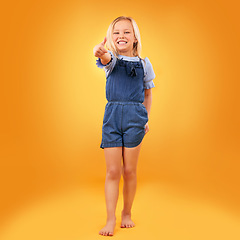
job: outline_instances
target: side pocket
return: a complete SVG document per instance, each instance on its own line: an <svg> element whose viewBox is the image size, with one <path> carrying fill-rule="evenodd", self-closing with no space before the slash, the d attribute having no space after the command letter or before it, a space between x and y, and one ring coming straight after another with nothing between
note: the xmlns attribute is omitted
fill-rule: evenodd
<svg viewBox="0 0 240 240"><path fill-rule="evenodd" d="M144 126L148 121L148 113L144 105L143 104L139 104L139 107L138 108L140 112L139 111L140 115L140 118L143 125Z"/></svg>
<svg viewBox="0 0 240 240"><path fill-rule="evenodd" d="M112 112L112 105L108 102L105 107L105 110L103 120L103 124L106 124L109 120L111 116Z"/></svg>
<svg viewBox="0 0 240 240"><path fill-rule="evenodd" d="M142 107L142 108L144 112L144 115L145 113L148 120L148 113L145 106L142 104L141 103Z"/></svg>

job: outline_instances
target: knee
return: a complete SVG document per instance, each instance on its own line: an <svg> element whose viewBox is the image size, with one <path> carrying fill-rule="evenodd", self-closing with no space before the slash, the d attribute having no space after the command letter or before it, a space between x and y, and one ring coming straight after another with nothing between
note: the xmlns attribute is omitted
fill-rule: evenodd
<svg viewBox="0 0 240 240"><path fill-rule="evenodd" d="M131 168L124 168L123 171L123 178L126 180L136 178L136 170Z"/></svg>
<svg viewBox="0 0 240 240"><path fill-rule="evenodd" d="M120 180L121 176L121 169L113 168L111 168L107 170L107 178L113 180Z"/></svg>

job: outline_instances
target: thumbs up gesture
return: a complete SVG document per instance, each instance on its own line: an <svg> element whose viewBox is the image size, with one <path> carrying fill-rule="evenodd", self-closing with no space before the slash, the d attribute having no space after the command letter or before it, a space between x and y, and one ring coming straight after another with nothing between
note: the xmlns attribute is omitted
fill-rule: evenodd
<svg viewBox="0 0 240 240"><path fill-rule="evenodd" d="M103 41L104 42L102 42L94 47L93 52L95 57L97 57L102 58L104 54L109 52L105 49L105 48L104 46L107 40L106 36Z"/></svg>

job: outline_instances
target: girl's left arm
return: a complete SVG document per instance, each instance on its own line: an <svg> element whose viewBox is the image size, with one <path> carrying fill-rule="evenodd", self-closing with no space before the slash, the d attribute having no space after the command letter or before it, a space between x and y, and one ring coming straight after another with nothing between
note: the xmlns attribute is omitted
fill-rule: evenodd
<svg viewBox="0 0 240 240"><path fill-rule="evenodd" d="M148 119L150 115L151 106L152 102L152 93L151 88L149 89L145 89L145 99L143 103L146 108L146 109L148 113Z"/></svg>

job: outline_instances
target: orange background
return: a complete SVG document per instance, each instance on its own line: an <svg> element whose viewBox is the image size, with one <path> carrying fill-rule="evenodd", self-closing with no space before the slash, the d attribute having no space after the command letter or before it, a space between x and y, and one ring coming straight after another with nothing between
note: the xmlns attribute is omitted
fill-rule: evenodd
<svg viewBox="0 0 240 240"><path fill-rule="evenodd" d="M155 187L154 192L164 187L189 199L198 199L200 203L207 201L210 205L235 216L239 216L239 204L240 200L239 187L240 148L239 133L239 58L240 54L239 9L237 1L172 1L117 1L111 2L62 0L24 1L6 2L1 11L1 52L2 60L1 69L1 136L0 143L1 175L1 224L5 230L10 227L20 209L26 209L44 197L57 193L64 193L70 189L91 189L102 196L100 206L104 210L104 190L105 169L104 152L100 149L102 120L106 102L105 95L105 78L104 71L96 67L92 48L102 41L112 20L121 15L132 16L136 21L140 30L143 49L142 56L150 59L156 75L151 113L149 122L150 132L145 136L139 159L138 172L138 189L146 185ZM189 239L184 235L178 235L178 239ZM104 218L97 221L102 223Z"/></svg>

